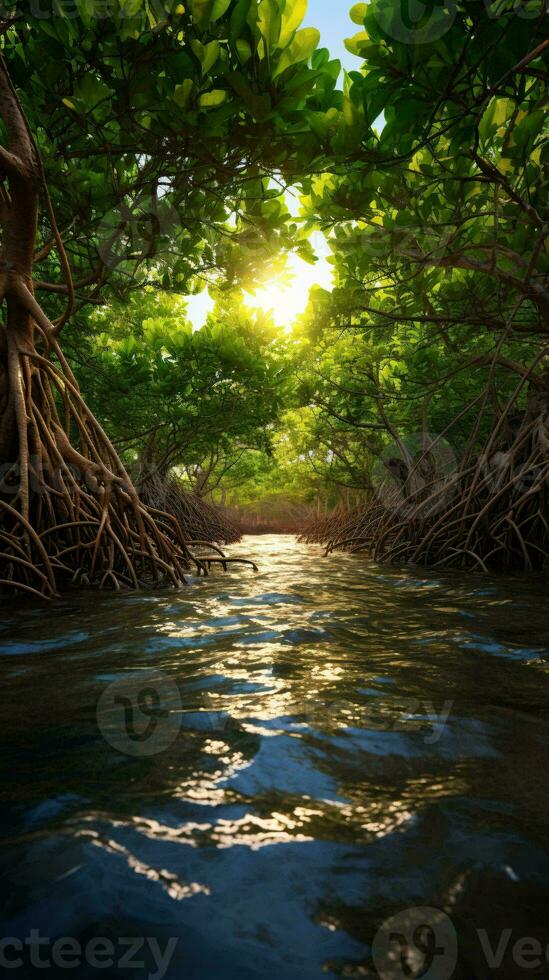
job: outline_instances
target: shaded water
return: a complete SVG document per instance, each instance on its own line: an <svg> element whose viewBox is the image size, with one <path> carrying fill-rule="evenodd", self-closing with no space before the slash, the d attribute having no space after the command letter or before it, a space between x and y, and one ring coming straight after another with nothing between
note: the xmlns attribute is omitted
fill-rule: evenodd
<svg viewBox="0 0 549 980"><path fill-rule="evenodd" d="M372 939L387 917L419 905L449 911L458 935L457 977L548 976L549 964L522 972L516 960L490 972L475 930L485 928L497 939L502 928L549 943L548 753L549 633L545 582L376 568L346 554L320 559L320 549L299 544L291 537L247 538L235 551L258 558L260 574L234 568L178 594L84 597L47 608L5 603L0 612L3 751L2 935L25 938L33 927L46 937L75 936L83 946L93 937L155 937L163 948L170 936L179 940L165 976L179 980L319 980L324 976L377 977L371 958ZM141 966L120 970L81 965L78 977L156 975L149 955ZM415 975L404 956L383 975L396 978ZM450 975L443 958L439 972L424 975L441 980Z"/></svg>

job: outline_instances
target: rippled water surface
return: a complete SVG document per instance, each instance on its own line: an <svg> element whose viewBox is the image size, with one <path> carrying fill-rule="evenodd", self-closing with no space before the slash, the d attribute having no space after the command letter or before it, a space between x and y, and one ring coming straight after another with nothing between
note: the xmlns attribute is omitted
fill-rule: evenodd
<svg viewBox="0 0 549 980"><path fill-rule="evenodd" d="M460 977L508 976L476 967L470 927L505 928L549 943L548 752L549 633L546 582L375 568L348 554L322 559L320 549L299 544L291 537L248 538L234 550L258 559L260 574L233 567L178 594L84 597L47 607L4 602L0 612L3 751L3 846L1 873L4 936L26 936L32 927L49 937L141 936L180 940L166 975L171 980L319 980L325 976L374 977L370 944L386 917L412 906L434 906L451 912L460 940ZM112 976L148 976L141 966ZM81 966L79 977L112 975Z"/></svg>

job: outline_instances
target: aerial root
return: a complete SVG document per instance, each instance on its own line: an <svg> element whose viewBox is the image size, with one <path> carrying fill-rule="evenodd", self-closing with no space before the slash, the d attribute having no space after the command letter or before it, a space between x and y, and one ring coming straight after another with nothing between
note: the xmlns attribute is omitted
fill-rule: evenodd
<svg viewBox="0 0 549 980"><path fill-rule="evenodd" d="M138 483L139 496L153 513L162 515L176 521L188 544L194 541L224 545L236 542L242 537L239 528L229 520L221 510L186 489L180 480L173 475L158 472L151 474L144 473Z"/></svg>
<svg viewBox="0 0 549 980"><path fill-rule="evenodd" d="M114 591L166 586L178 588L186 585L188 572L206 576L217 563L225 569L236 561L256 567L253 562L229 558L207 538L213 535L223 541L240 537L236 528L223 523L217 510L177 488L178 513L150 505L139 496L113 445L83 401L76 382L53 337L47 338L58 363L35 351L19 350L13 370L19 385L18 430L24 449L16 463L6 467L0 489L0 591L17 592L47 599L55 598L67 587L89 586ZM194 553L196 547L207 554Z"/></svg>
<svg viewBox="0 0 549 980"><path fill-rule="evenodd" d="M207 566L210 567L214 564L221 564L227 571L227 564L242 564L250 566L257 573L259 569L256 563L251 560L237 557L225 558L212 558L208 557L204 559Z"/></svg>
<svg viewBox="0 0 549 980"><path fill-rule="evenodd" d="M442 568L477 569L483 571L535 571L549 567L549 393L539 393L539 383L534 398L530 398L511 439L502 437L516 400L514 396L498 419L482 452L474 452L468 447L457 470L450 474L437 474L433 463L431 480L423 480L418 491L418 473L424 473L429 451L415 461L407 479L397 486L394 480L379 488L363 507L350 510L341 507L324 517L312 521L303 531L302 541L324 543L326 556L340 549L353 553L364 552L380 563L407 563Z"/></svg>
<svg viewBox="0 0 549 980"><path fill-rule="evenodd" d="M112 444L83 401L75 381L54 339L48 338L61 367L39 353L25 349L17 351L17 364L12 364L12 374L20 388L16 407L20 449L18 461L3 476L0 494L0 588L4 591L18 591L51 599L68 583L118 590L154 585L182 586L186 583L185 573L194 566L201 572L203 565L190 551L175 520L158 521L139 497Z"/></svg>

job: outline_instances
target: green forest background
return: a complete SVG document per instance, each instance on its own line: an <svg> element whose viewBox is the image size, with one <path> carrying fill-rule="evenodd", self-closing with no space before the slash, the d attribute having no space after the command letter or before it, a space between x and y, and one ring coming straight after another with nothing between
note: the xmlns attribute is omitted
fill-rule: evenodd
<svg viewBox="0 0 549 980"><path fill-rule="evenodd" d="M57 6L54 17L8 9L2 37L4 59L42 158L50 202L64 248L60 251L46 206L39 220L34 287L50 323L60 325L63 349L89 405L143 494L148 484L174 479L195 496L230 508L248 522L302 523L340 506L364 514L401 489L419 459L452 475L461 506L477 501L467 530L495 521L479 562L508 553L527 566L536 565L536 540L547 538L546 497L548 388L547 50L544 3L482 0L425 3L421 20L411 21L398 0L357 3L350 12L346 50L357 66L347 71L320 41L303 0L189 0L185 3L135 3L113 3L105 17L89 1ZM414 510L424 541L443 512L452 526L452 505L438 496L433 511ZM523 525L500 527L502 494L506 519L527 503ZM293 304L303 268L303 285L310 293L297 314ZM454 547L466 560L469 546L444 540L434 557Z"/></svg>

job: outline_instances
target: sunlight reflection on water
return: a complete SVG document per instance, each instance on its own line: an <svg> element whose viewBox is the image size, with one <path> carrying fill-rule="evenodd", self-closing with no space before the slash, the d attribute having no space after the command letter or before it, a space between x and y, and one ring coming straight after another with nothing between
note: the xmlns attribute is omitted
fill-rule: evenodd
<svg viewBox="0 0 549 980"><path fill-rule="evenodd" d="M23 935L33 926L47 935L151 935L181 938L168 978L227 980L260 977L289 980L330 975L369 976L371 939L382 919L407 905L450 906L459 886L466 897L474 875L482 875L484 900L468 900L471 915L492 915L503 874L510 890L504 926L512 927L517 903L512 887L527 889L534 903L546 891L549 863L545 842L548 809L547 770L549 635L546 613L546 583L523 579L491 579L372 567L348 554L329 557L284 536L246 539L233 551L257 559L259 575L237 569L196 582L186 592L136 596L80 596L47 609L20 604L0 612L0 649L4 681L4 730L9 753L4 779L3 935ZM97 703L109 684L147 676L153 670L178 687L170 708L171 742L158 755L125 755L103 738L96 719Z"/></svg>

